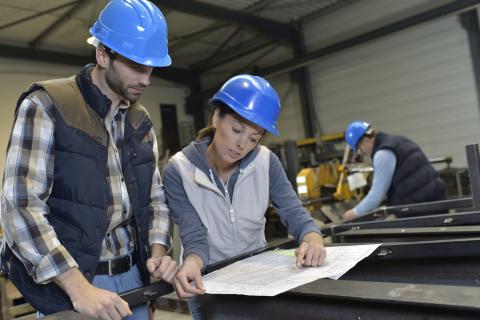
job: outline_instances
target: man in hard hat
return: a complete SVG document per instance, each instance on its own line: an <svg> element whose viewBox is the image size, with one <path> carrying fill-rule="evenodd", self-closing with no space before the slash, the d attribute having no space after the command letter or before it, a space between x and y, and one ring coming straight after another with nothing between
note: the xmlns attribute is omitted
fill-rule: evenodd
<svg viewBox="0 0 480 320"><path fill-rule="evenodd" d="M374 173L371 189L363 200L354 208L347 211L343 215L343 219L350 220L363 215L378 207L385 198L387 205L396 205L444 200L447 196L446 186L430 163L420 147L408 138L375 131L371 124L361 121L355 121L348 126L345 133L345 140L353 151L372 158Z"/></svg>
<svg viewBox="0 0 480 320"><path fill-rule="evenodd" d="M151 121L145 109L138 101L149 82L153 67L166 67L172 63L168 53L167 28L164 16L156 6L145 0L111 0L90 29L91 37L88 42L96 46L96 64L85 65L76 76L35 83L21 96L16 107L14 123L8 147L3 183L1 221L5 236L3 241L2 260L3 269L28 302L43 315L70 309L102 319L147 319L147 305L132 309L116 293L139 287L149 282L151 275L171 283L179 266L167 254L169 244L169 214L157 165L157 144Z"/></svg>

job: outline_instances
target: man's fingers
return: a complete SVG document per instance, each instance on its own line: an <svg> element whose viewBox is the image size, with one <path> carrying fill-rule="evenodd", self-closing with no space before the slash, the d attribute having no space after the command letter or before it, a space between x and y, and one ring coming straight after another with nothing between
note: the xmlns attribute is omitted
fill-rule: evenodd
<svg viewBox="0 0 480 320"><path fill-rule="evenodd" d="M121 320L121 317L119 313L115 307L116 306L112 305L106 310L109 317L109 319L116 320Z"/></svg>
<svg viewBox="0 0 480 320"><path fill-rule="evenodd" d="M104 320L111 320L111 318L108 314L108 313L104 311L98 314L99 319Z"/></svg>
<svg viewBox="0 0 480 320"><path fill-rule="evenodd" d="M179 268L176 262L172 261L168 267L164 275L162 276L164 280L170 283L172 282Z"/></svg>
<svg viewBox="0 0 480 320"><path fill-rule="evenodd" d="M132 312L127 302L118 296L116 297L115 298L115 306L117 310L121 317L122 318L133 315L132 314Z"/></svg>
<svg viewBox="0 0 480 320"><path fill-rule="evenodd" d="M153 258L151 258L147 260L147 268L149 272L150 273L154 273L156 270L158 266L157 259Z"/></svg>

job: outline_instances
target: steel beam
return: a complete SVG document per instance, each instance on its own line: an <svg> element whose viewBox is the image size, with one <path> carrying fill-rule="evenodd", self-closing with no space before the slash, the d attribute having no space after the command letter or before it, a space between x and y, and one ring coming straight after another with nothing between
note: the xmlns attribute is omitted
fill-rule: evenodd
<svg viewBox="0 0 480 320"><path fill-rule="evenodd" d="M398 242L413 242L439 240L448 240L464 238L476 238L480 237L480 226L450 226L446 227L432 227L410 228L392 228L378 229L350 230L338 233L336 235L333 239L335 242L348 243L375 243Z"/></svg>
<svg viewBox="0 0 480 320"><path fill-rule="evenodd" d="M45 39L47 38L60 27L70 18L77 12L90 2L90 0L80 0L71 8L53 23L49 26L43 31L34 39L29 43L30 47L35 48L42 44Z"/></svg>
<svg viewBox="0 0 480 320"><path fill-rule="evenodd" d="M78 66L82 66L95 61L95 57L93 55L80 55L44 50L37 50L29 48L4 45L0 45L0 57L31 60L39 62L57 63L62 64ZM186 69L171 67L167 67L165 68L155 68L152 75L159 78L189 86L197 81L198 81L198 75L190 70Z"/></svg>
<svg viewBox="0 0 480 320"><path fill-rule="evenodd" d="M480 4L480 0L458 0L453 2L413 16L391 24L373 30L326 47L311 52L300 58L286 61L277 65L259 70L259 74L265 76L272 76L285 73L315 63L323 57L374 40L379 39L392 34L432 20L476 6Z"/></svg>
<svg viewBox="0 0 480 320"><path fill-rule="evenodd" d="M211 312L209 319L304 319L327 319L338 320L349 319L430 320L469 320L478 319L480 315L480 308L478 304L480 297L480 288L475 287L440 285L431 285L412 283L398 283L365 281L335 280L322 279L296 288L288 292L274 297L231 295L215 295L212 300Z"/></svg>
<svg viewBox="0 0 480 320"><path fill-rule="evenodd" d="M470 186L472 194L473 206L475 210L480 210L480 155L479 148L478 144L472 144L466 146L467 161L468 165L469 173Z"/></svg>
<svg viewBox="0 0 480 320"><path fill-rule="evenodd" d="M296 30L291 26L287 24L245 13L228 9L220 6L213 5L198 1L190 0L184 0L180 1L176 0L151 0L160 8L165 8L194 15L206 17L211 19L227 21L252 28L261 32L276 40L289 44L293 43L297 35Z"/></svg>
<svg viewBox="0 0 480 320"><path fill-rule="evenodd" d="M480 212L476 211L471 212L451 213L425 216L402 218L390 220L384 220L360 222L346 223L338 225L330 225L322 228L322 235L327 236L331 235L334 236L341 232L352 230L380 229L391 228L431 227L452 226L480 225Z"/></svg>
<svg viewBox="0 0 480 320"><path fill-rule="evenodd" d="M467 31L468 38L468 42L470 46L470 55L472 60L473 68L473 74L475 77L475 84L477 91L477 98L480 103L480 29L478 21L478 13L476 9L460 13L460 20L462 23L463 28Z"/></svg>
<svg viewBox="0 0 480 320"><path fill-rule="evenodd" d="M299 94L305 137L311 137L320 136L321 130L316 113L315 107L313 102L313 98L310 77L309 73L306 67L296 69L291 72L291 76L296 82L298 86ZM295 56L298 58L302 58L306 53L306 49L302 31L299 34L295 43Z"/></svg>
<svg viewBox="0 0 480 320"><path fill-rule="evenodd" d="M479 102L479 108L480 106L480 32L479 19L477 9L474 9L460 14L460 20L464 29L466 30L468 38L473 69L477 94L477 98Z"/></svg>
<svg viewBox="0 0 480 320"><path fill-rule="evenodd" d="M24 22L29 21L42 16L50 13L64 8L78 3L80 1L74 1L64 4L60 5L50 9L36 13L32 15L16 20L2 25L0 25L0 30L8 28Z"/></svg>

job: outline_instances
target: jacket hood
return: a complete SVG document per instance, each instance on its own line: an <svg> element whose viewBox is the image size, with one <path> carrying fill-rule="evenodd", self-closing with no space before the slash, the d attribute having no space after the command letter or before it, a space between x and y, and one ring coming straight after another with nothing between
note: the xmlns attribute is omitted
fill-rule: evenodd
<svg viewBox="0 0 480 320"><path fill-rule="evenodd" d="M191 142L188 146L185 147L182 151L189 160L198 168L204 172L208 176L210 176L210 167L207 161L205 154L206 150L212 139L210 137L206 137L201 140ZM244 158L240 160L239 166L237 170L242 169L246 167L254 160L258 153L260 149L260 145L257 145L254 149L247 154Z"/></svg>

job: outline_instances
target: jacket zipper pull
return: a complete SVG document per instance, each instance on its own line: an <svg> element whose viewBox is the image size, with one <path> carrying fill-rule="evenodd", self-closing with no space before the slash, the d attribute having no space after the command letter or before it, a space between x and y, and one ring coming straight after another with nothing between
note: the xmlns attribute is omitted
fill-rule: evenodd
<svg viewBox="0 0 480 320"><path fill-rule="evenodd" d="M234 211L233 208L230 208L230 220L233 224L235 221Z"/></svg>

